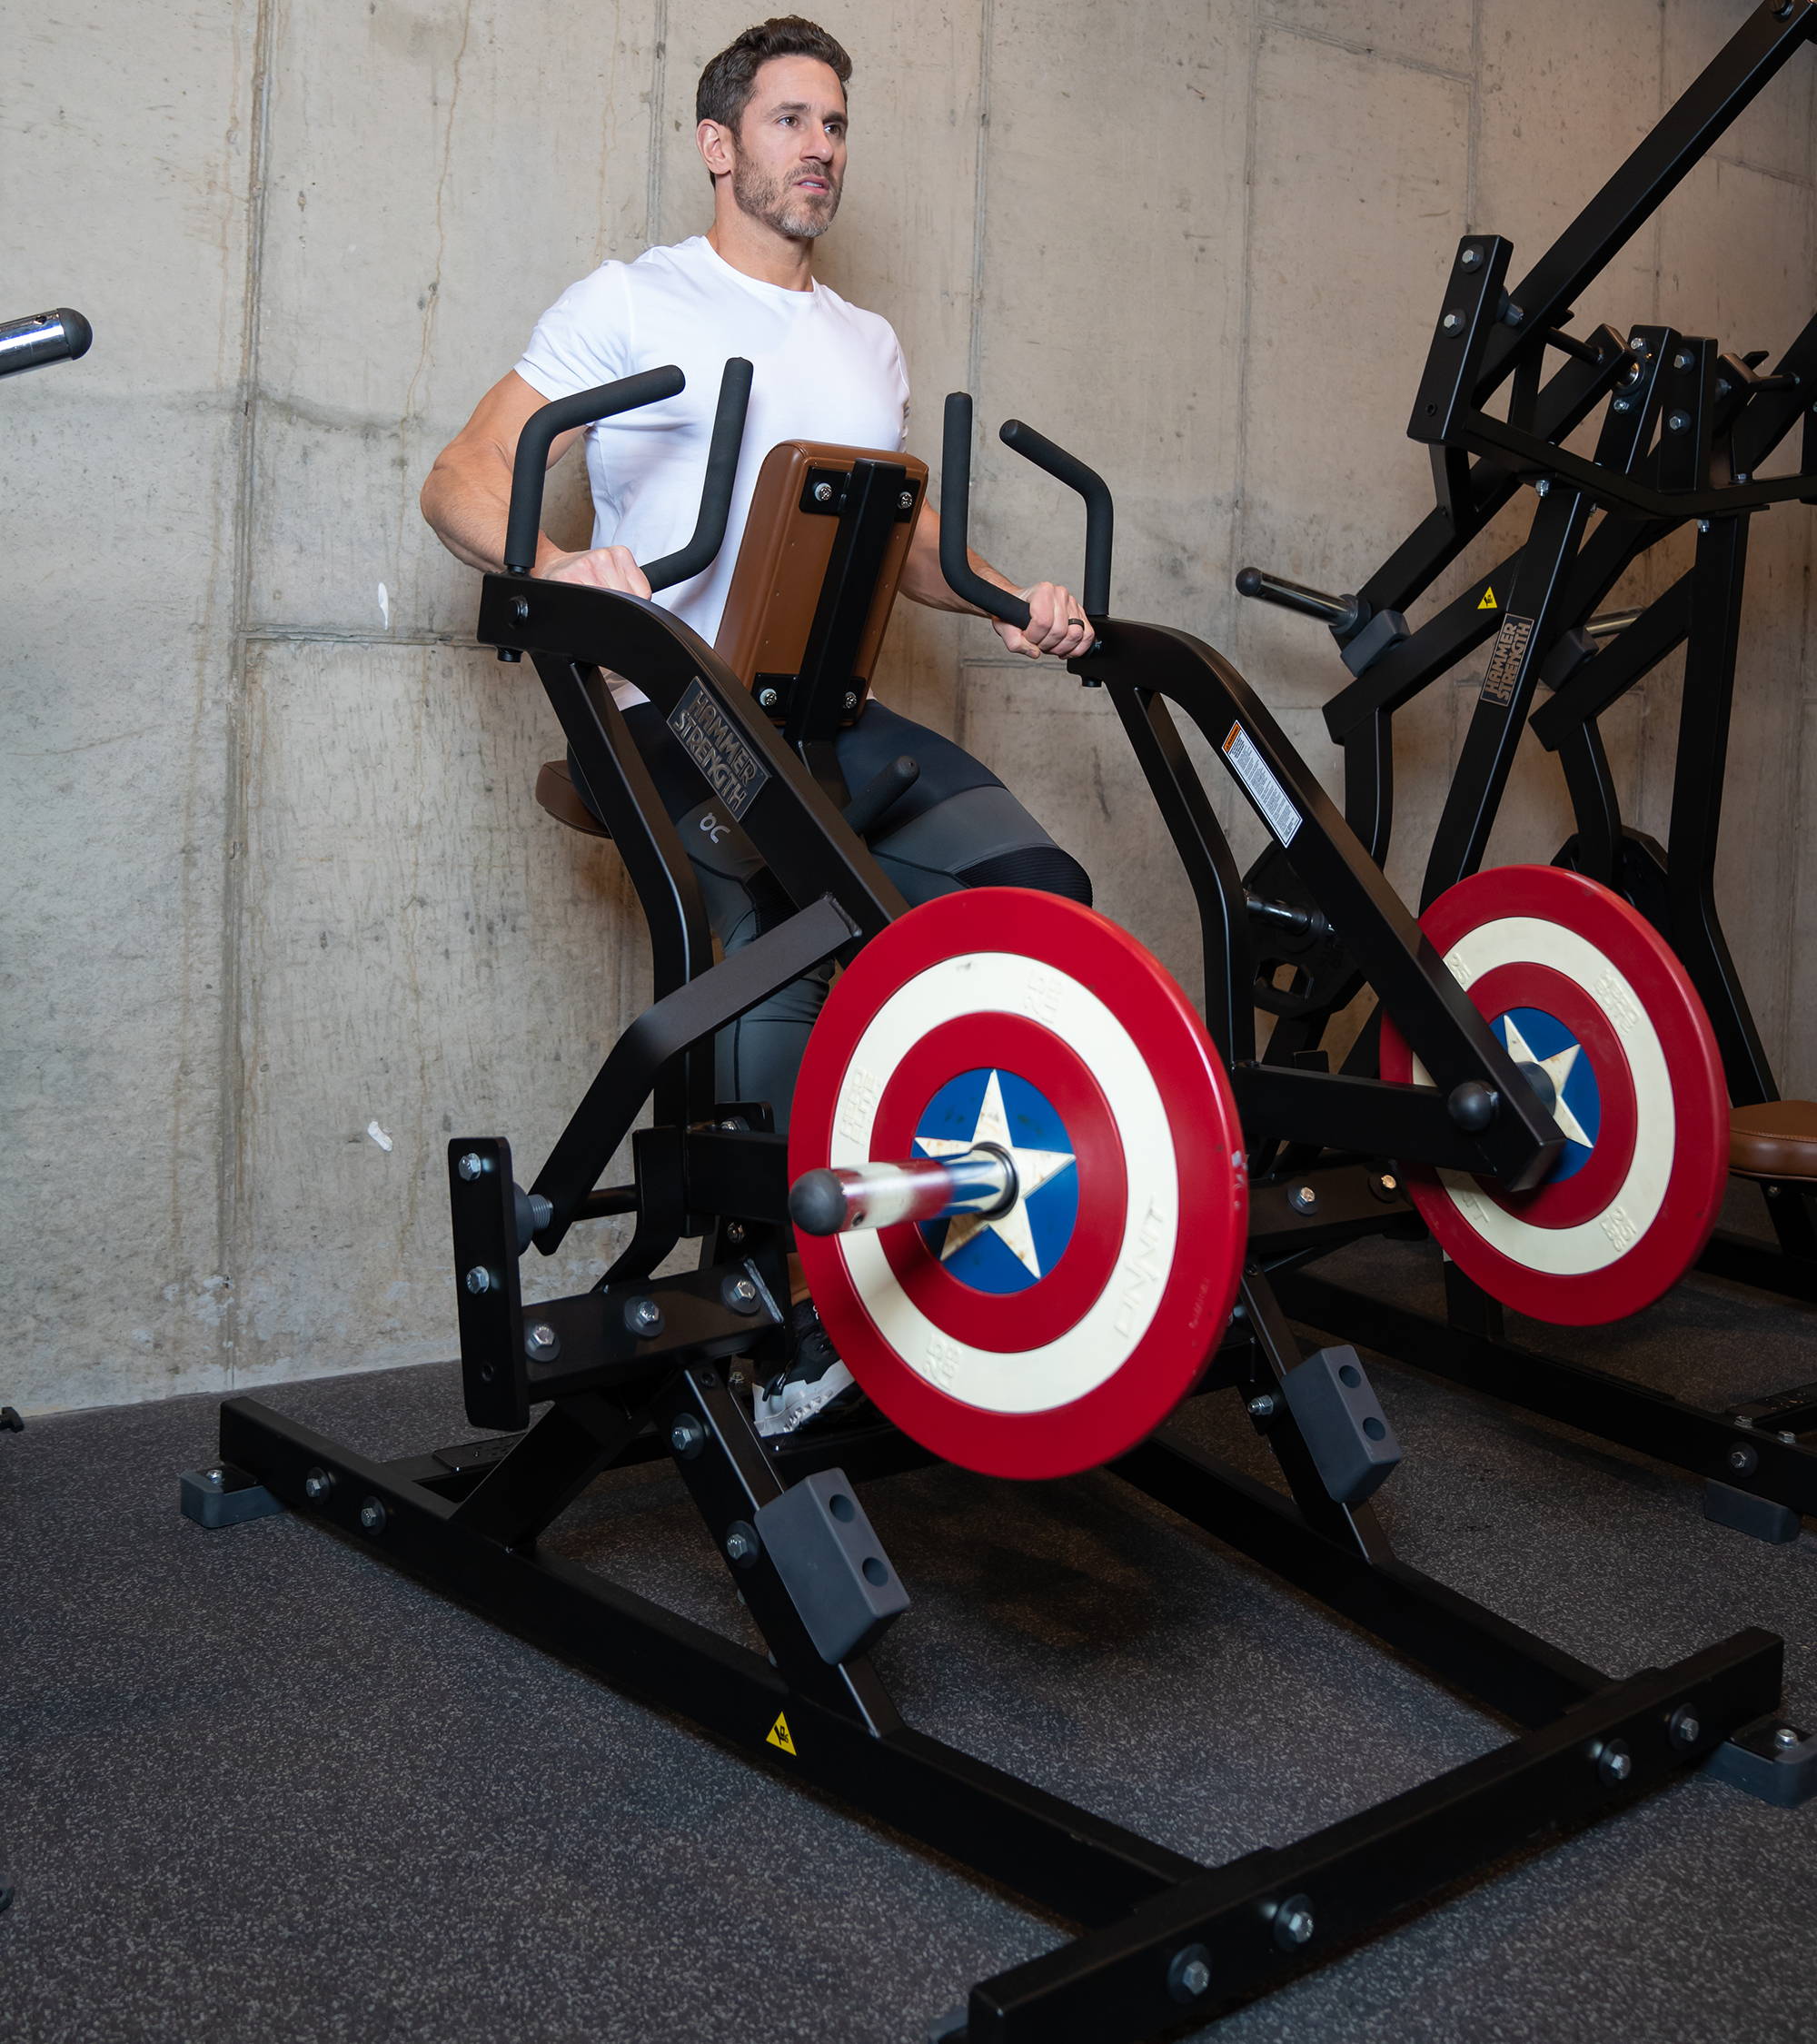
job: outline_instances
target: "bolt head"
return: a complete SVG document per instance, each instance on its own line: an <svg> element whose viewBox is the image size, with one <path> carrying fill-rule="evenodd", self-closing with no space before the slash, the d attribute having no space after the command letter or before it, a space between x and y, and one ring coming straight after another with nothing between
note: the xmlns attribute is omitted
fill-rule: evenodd
<svg viewBox="0 0 1817 2044"><path fill-rule="evenodd" d="M1251 1418L1263 1419L1272 1416L1277 1408L1277 1401L1274 1394L1263 1394L1247 1400L1246 1408Z"/></svg>
<svg viewBox="0 0 1817 2044"><path fill-rule="evenodd" d="M1454 310L1445 312L1441 320L1441 330L1448 334L1456 334L1465 325L1464 314Z"/></svg>
<svg viewBox="0 0 1817 2044"><path fill-rule="evenodd" d="M1619 413L1625 413L1632 410L1632 402L1628 398L1619 397L1613 401L1613 410Z"/></svg>
<svg viewBox="0 0 1817 2044"><path fill-rule="evenodd" d="M842 699L843 709L849 711L857 708L859 699L856 691L846 691Z"/></svg>
<svg viewBox="0 0 1817 2044"><path fill-rule="evenodd" d="M383 1529L387 1521L387 1513L383 1503L375 1496L369 1496L362 1502L359 1514L359 1523L367 1533L375 1534Z"/></svg>
<svg viewBox="0 0 1817 2044"><path fill-rule="evenodd" d="M1392 1193L1399 1190L1399 1180L1394 1174L1383 1173L1378 1181L1384 1191Z"/></svg>
<svg viewBox="0 0 1817 2044"><path fill-rule="evenodd" d="M755 1561L759 1551L754 1531L740 1523L729 1532L724 1543L724 1551L728 1559L737 1564L747 1565Z"/></svg>
<svg viewBox="0 0 1817 2044"><path fill-rule="evenodd" d="M1756 1453L1749 1446L1743 1444L1731 1449L1727 1456L1727 1463L1732 1471L1740 1473L1749 1473L1756 1465L1758 1458Z"/></svg>
<svg viewBox="0 0 1817 2044"><path fill-rule="evenodd" d="M734 1244L742 1243L746 1235L746 1230L742 1223L734 1221L727 1225L726 1234L728 1241Z"/></svg>
<svg viewBox="0 0 1817 2044"><path fill-rule="evenodd" d="M1184 1948L1175 1954L1168 1968L1167 1978L1169 1989L1175 1999L1184 2002L1198 1999L1207 1991L1211 1983L1210 1954L1203 1944L1194 1944Z"/></svg>
<svg viewBox="0 0 1817 2044"><path fill-rule="evenodd" d="M493 1288L491 1274L489 1269L482 1265L472 1266L465 1274L464 1280L465 1288L471 1295L479 1295L485 1294Z"/></svg>
<svg viewBox="0 0 1817 2044"><path fill-rule="evenodd" d="M1286 1899L1280 1903L1275 1915L1274 1929L1276 1943L1284 1950L1296 1950L1307 1944L1314 1935L1316 1922L1309 1898L1303 1893Z"/></svg>
<svg viewBox="0 0 1817 2044"><path fill-rule="evenodd" d="M913 491L905 490L899 494L899 509L905 511L911 508L915 500Z"/></svg>
<svg viewBox="0 0 1817 2044"><path fill-rule="evenodd" d="M1480 265L1484 258L1481 247L1474 243L1465 245L1460 254L1460 264L1466 269L1473 269Z"/></svg>
<svg viewBox="0 0 1817 2044"><path fill-rule="evenodd" d="M1695 1745L1702 1734L1701 1722L1691 1705L1679 1706L1668 1719L1668 1733L1675 1744L1687 1749Z"/></svg>
<svg viewBox="0 0 1817 2044"><path fill-rule="evenodd" d="M1796 1445L1799 1437L1794 1432L1788 1430L1782 1430L1778 1432L1777 1438L1783 1444L1789 1445Z"/></svg>
<svg viewBox="0 0 1817 2044"><path fill-rule="evenodd" d="M332 1492L334 1479L330 1473L319 1466L310 1470L306 1474L303 1486L305 1496L312 1500L319 1500Z"/></svg>
<svg viewBox="0 0 1817 2044"><path fill-rule="evenodd" d="M690 1414L683 1414L675 1421L670 1430L670 1440L671 1447L677 1454L689 1456L698 1454L704 1443L704 1429L699 1420Z"/></svg>
<svg viewBox="0 0 1817 2044"><path fill-rule="evenodd" d="M560 1343L559 1336L554 1327L548 1323L535 1322L525 1329L525 1345L528 1352L534 1356L546 1357L559 1352Z"/></svg>
<svg viewBox="0 0 1817 2044"><path fill-rule="evenodd" d="M815 501L823 504L830 501L833 495L833 487L829 482L823 481L814 485L811 492Z"/></svg>
<svg viewBox="0 0 1817 2044"><path fill-rule="evenodd" d="M1597 1755L1597 1764L1600 1776L1607 1785L1619 1785L1629 1779L1633 1771L1632 1755L1624 1743L1617 1740L1611 1740L1603 1744Z"/></svg>
<svg viewBox="0 0 1817 2044"><path fill-rule="evenodd" d="M626 1308L626 1323L633 1332L642 1335L652 1335L661 1331L664 1324L664 1316L660 1306L652 1299L643 1298L631 1302Z"/></svg>
<svg viewBox="0 0 1817 2044"><path fill-rule="evenodd" d="M774 688L765 688L759 692L758 700L760 706L767 710L773 710L777 706L779 700L779 693Z"/></svg>
<svg viewBox="0 0 1817 2044"><path fill-rule="evenodd" d="M1693 358L1689 352L1681 350L1673 356L1672 364L1673 370L1681 372L1688 371L1693 365Z"/></svg>
<svg viewBox="0 0 1817 2044"><path fill-rule="evenodd" d="M1773 1744L1782 1750L1788 1750L1801 1743L1801 1733L1792 1726L1780 1726L1775 1729L1772 1735Z"/></svg>
<svg viewBox="0 0 1817 2044"><path fill-rule="evenodd" d="M1751 483L1752 478L1751 473L1743 471L1735 473L1733 479L1734 482L1741 485Z"/></svg>
<svg viewBox="0 0 1817 2044"><path fill-rule="evenodd" d="M1684 432L1691 423L1689 414L1682 411L1677 411L1669 414L1666 421L1667 430L1675 432Z"/></svg>
<svg viewBox="0 0 1817 2044"><path fill-rule="evenodd" d="M1308 1184L1301 1184L1291 1188L1288 1195L1289 1204L1298 1212L1307 1214L1316 1211L1318 1197L1316 1188Z"/></svg>
<svg viewBox="0 0 1817 2044"><path fill-rule="evenodd" d="M458 1176L462 1181L471 1183L480 1178L484 1171L484 1161L478 1153L469 1152L463 1154L458 1160L456 1167Z"/></svg>
<svg viewBox="0 0 1817 2044"><path fill-rule="evenodd" d="M530 616L530 605L526 599L520 597L513 600L512 614L515 620L520 623L527 622Z"/></svg>

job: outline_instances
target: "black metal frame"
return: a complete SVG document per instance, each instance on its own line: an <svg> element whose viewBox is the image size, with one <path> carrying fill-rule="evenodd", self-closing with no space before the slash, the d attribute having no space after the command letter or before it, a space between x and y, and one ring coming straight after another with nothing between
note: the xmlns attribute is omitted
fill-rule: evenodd
<svg viewBox="0 0 1817 2044"><path fill-rule="evenodd" d="M1437 508L1353 597L1335 599L1246 570L1238 587L1329 624L1355 677L1326 706L1327 729L1344 749L1346 812L1377 861L1385 860L1393 825L1393 713L1494 635L1497 641L1429 855L1421 898L1426 904L1480 864L1524 725L1560 756L1577 829L1558 859L1620 890L1647 915L1683 958L1712 1017L1737 1106L1780 1096L1720 924L1713 879L1749 518L1771 502L1817 500L1817 318L1772 370L1667 327L1564 334L1572 302L1740 112L1817 29L1817 7L1762 5L1518 287L1506 288L1511 246L1494 236L1465 236L1448 279L1408 431L1432 447ZM1817 1427L1817 1385L1781 1394L1770 1443L1749 1407L1710 1413L1504 1342L1498 1308L1448 1267L1449 1326L1395 1312L1302 1274L1283 1284L1315 1325L1382 1332L1391 1354L1705 1476L1712 1516L1781 1539L1817 1506L1817 1445L1800 1446L1795 1433ZM1596 719L1681 644L1688 648L1667 847L1625 827ZM1702 1257L1703 1269L1817 1304L1817 1205L1802 1187L1762 1186L1777 1245L1719 1230ZM1280 1016L1266 1055L1270 1064L1306 1060L1360 982L1346 948L1331 944L1293 990L1257 985L1256 999ZM1522 479L1540 492L1530 538L1414 631L1399 614L1506 502ZM1639 555L1693 518L1699 525L1695 566L1638 615L1600 621L1594 613ZM1766 481L1756 470L1802 420L1801 472ZM1573 456L1559 442L1607 400L1594 459ZM1505 420L1483 406L1512 377ZM1564 364L1542 386L1546 349L1564 350ZM1373 1027L1352 1056L1359 1069L1374 1056ZM1584 537L1592 503L1609 514ZM1249 878L1280 877L1264 861Z"/></svg>

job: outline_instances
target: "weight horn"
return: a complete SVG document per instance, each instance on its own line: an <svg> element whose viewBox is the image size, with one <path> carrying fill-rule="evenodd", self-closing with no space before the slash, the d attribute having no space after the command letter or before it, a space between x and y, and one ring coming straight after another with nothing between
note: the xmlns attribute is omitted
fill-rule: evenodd
<svg viewBox="0 0 1817 2044"><path fill-rule="evenodd" d="M801 1176L791 1187L788 1208L795 1227L815 1236L825 1237L861 1228L880 1228L906 1222L928 1223L970 1214L987 1219L1011 1209L1018 1196L1018 1181L1011 1159L1002 1151L985 1145L943 1160L926 1158L889 1162L875 1161L855 1168L822 1167Z"/></svg>

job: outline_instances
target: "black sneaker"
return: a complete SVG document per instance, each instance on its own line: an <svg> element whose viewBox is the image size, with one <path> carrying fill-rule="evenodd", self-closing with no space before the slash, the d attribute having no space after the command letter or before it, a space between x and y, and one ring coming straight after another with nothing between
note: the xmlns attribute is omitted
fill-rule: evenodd
<svg viewBox="0 0 1817 2044"><path fill-rule="evenodd" d="M792 1362L757 1387L753 1402L754 1423L759 1435L769 1437L790 1434L807 1425L852 1417L866 1402L849 1368L841 1362L812 1302L804 1300L792 1305L789 1323L796 1347Z"/></svg>

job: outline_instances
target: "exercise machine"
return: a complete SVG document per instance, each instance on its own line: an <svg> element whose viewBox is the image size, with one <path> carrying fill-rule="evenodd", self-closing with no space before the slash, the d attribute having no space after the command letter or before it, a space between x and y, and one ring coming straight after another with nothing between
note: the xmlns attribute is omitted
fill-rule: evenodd
<svg viewBox="0 0 1817 2044"><path fill-rule="evenodd" d="M1393 832L1393 715L1485 643L1489 660L1426 865L1423 908L1480 867L1529 712L1535 734L1560 757L1578 827L1556 862L1611 885L1643 914L1683 961L1713 1023L1733 1109L1724 1142L1732 1172L1762 1186L1775 1245L1718 1229L1702 1253L1705 1270L1817 1301L1817 1105L1782 1100L1720 924L1713 878L1749 521L1772 504L1817 499L1817 320L1809 323L1774 365L1663 325L1568 332L1573 303L1750 101L1812 36L1814 11L1802 1L1761 6L1518 286L1508 283L1512 247L1494 235L1465 236L1448 276L1408 431L1432 451L1435 509L1354 596L1333 596L1247 568L1237 588L1327 623L1352 678L1326 708L1326 726L1344 750L1345 811L1380 862ZM1448 1323L1441 1324L1304 1272L1291 1285L1296 1311L1422 1367L1703 1475L1709 1516L1764 1539L1785 1542L1817 1506L1817 1453L1799 1436L1817 1424L1817 1384L1713 1412L1507 1341L1499 1305L1455 1260L1445 1265ZM1682 644L1687 653L1667 846L1624 827L1597 718ZM1338 934L1278 934L1257 971L1256 1000L1278 1016L1268 1061L1307 1057L1360 983ZM1525 483L1535 492L1528 538L1414 630L1404 611ZM1694 523L1694 565L1644 610L1604 611L1619 579L1648 549ZM1759 470L1801 424L1798 472L1767 478ZM1602 409L1594 452L1574 455L1563 442ZM1366 1025L1351 1061L1366 1069L1377 1047ZM1421 1210L1451 1225L1453 1203L1437 1197ZM1505 417L1484 409L1505 385Z"/></svg>
<svg viewBox="0 0 1817 2044"><path fill-rule="evenodd" d="M650 924L657 998L622 1034L528 1190L501 1136L456 1136L448 1146L454 1281L467 1415L491 1437L387 1464L360 1454L249 1398L223 1405L219 1466L184 1482L194 1518L293 1510L625 1690L652 1701L1080 1926L1051 1953L984 1983L930 2033L955 2044L1146 2038L1271 1982L1548 1827L1598 1819L1688 1766L1705 1765L1779 1801L1807 1785L1806 1739L1776 1719L1781 1643L1751 1629L1665 1668L1615 1681L1399 1562L1369 1503L1400 1452L1354 1350L1302 1354L1276 1301L1263 1259L1331 1228L1332 1215L1249 1194L1246 1128L1393 1130L1401 1153L1519 1187L1541 1178L1565 1148L1542 1073L1510 1056L1234 669L1187 635L1109 618L1110 501L1097 483L1086 590L1097 646L1074 668L1131 706L1181 830L1206 832L1206 987L1225 989L1210 1031L1160 965L1102 916L1056 897L979 888L907 910L857 829L871 795L827 786L827 743L852 693L852 667L810 663L776 704L655 602L531 577L545 454L555 433L679 391L680 372L660 369L543 409L519 445L505 571L484 579L480 639L538 670L588 795L625 858ZM1295 1843L1209 1868L938 1741L902 1721L871 1653L909 1602L858 1495L860 1483L936 1457L1021 1476L1105 1467L1509 1723L1494 1751ZM1385 1001L1433 1084L1242 1067L1216 1039L1248 1012L1231 997L1235 867L1168 739L1170 700L1223 743L1227 719L1248 742L1226 761L1299 810L1293 845L1335 913L1368 930ZM538 1535L603 1471L669 1458L765 1643L753 1652L538 1547ZM789 910L749 946L713 960L686 853L600 670L631 677L763 858ZM733 1380L779 1342L791 1236L843 1352L883 1417L764 1440ZM770 1131L765 1103L715 1099L707 1048L719 1027L824 961L843 967L808 1043L787 1139ZM1165 1415L1183 1396L1237 1396L1279 1462L1286 1495L1170 1432ZM631 1239L587 1293L527 1301L521 1262L608 1214L633 1216ZM654 589L698 570L720 544L741 423L735 364L724 391L695 544L646 571ZM949 404L942 541L964 567L967 403ZM829 569L811 609L857 644L877 590ZM901 470L849 484L845 516L859 522L908 514ZM1674 1074L1673 1112L1720 1111L1713 1078ZM600 1180L645 1103L626 1186ZM702 1244L694 1271L653 1275L682 1240ZM1378 1208L1396 1189L1359 1173L1355 1190ZM1024 449L1064 466L1062 451L1025 434Z"/></svg>

